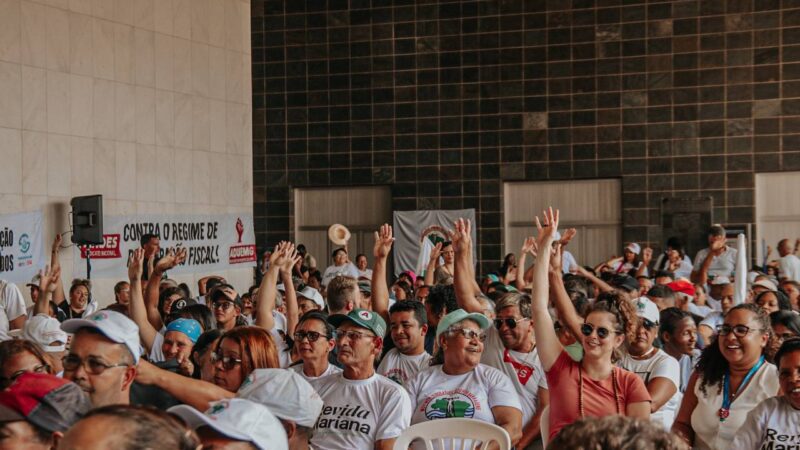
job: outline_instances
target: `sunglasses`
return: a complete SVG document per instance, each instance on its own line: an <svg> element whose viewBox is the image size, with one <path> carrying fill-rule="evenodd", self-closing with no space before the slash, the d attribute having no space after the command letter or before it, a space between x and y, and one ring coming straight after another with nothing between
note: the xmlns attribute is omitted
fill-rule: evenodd
<svg viewBox="0 0 800 450"><path fill-rule="evenodd" d="M651 330L657 327L659 325L658 324L651 321L643 318L642 321L642 326L647 329L650 330Z"/></svg>
<svg viewBox="0 0 800 450"><path fill-rule="evenodd" d="M454 328L447 331L450 336L454 336L457 334L461 334L465 338L469 340L477 339L483 343L487 338L486 333L470 329L460 328Z"/></svg>
<svg viewBox="0 0 800 450"><path fill-rule="evenodd" d="M515 319L513 318L497 318L493 321L496 329L500 330L504 323L510 329L515 329L518 323L528 319L526 318Z"/></svg>
<svg viewBox="0 0 800 450"><path fill-rule="evenodd" d="M224 301L220 302L215 302L213 305L213 309L220 309L224 311L226 311L233 307L235 305L231 302Z"/></svg>
<svg viewBox="0 0 800 450"><path fill-rule="evenodd" d="M596 329L594 325L588 323L584 323L581 327L581 332L585 337L589 337L596 330L598 338L603 339L607 338L611 333L619 333L615 330L610 330L606 328L602 327L597 327Z"/></svg>
<svg viewBox="0 0 800 450"><path fill-rule="evenodd" d="M378 337L373 334L361 333L363 332L348 330L350 331L340 330L336 330L336 340L339 341L346 339L350 341L355 341L365 337L369 338L373 338Z"/></svg>
<svg viewBox="0 0 800 450"><path fill-rule="evenodd" d="M313 331L306 332L302 331L294 332L293 339L298 342L299 342L306 338L311 342L315 342L324 336L327 337L321 333Z"/></svg>
<svg viewBox="0 0 800 450"><path fill-rule="evenodd" d="M217 362L221 362L222 368L227 371L228 370L232 370L237 365L242 363L242 359L236 358L229 356L224 356L218 353L212 353L210 358L212 363L214 366Z"/></svg>
<svg viewBox="0 0 800 450"><path fill-rule="evenodd" d="M751 328L747 326L743 325L738 325L732 326L725 324L716 326L717 333L721 336L726 336L732 332L735 336L739 338L743 338L747 336L750 332L757 331L764 331L763 329L759 329Z"/></svg>

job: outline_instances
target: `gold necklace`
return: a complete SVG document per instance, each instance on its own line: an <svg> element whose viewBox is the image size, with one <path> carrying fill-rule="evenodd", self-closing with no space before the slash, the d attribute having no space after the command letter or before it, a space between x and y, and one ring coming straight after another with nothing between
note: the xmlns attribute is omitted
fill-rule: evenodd
<svg viewBox="0 0 800 450"><path fill-rule="evenodd" d="M612 366L612 374L611 372L613 390L614 394L616 410L617 414L623 415L622 410L620 406L620 401L617 389L617 384L615 367ZM586 417L584 408L583 395L582 365L579 363L579 408L580 418Z"/></svg>

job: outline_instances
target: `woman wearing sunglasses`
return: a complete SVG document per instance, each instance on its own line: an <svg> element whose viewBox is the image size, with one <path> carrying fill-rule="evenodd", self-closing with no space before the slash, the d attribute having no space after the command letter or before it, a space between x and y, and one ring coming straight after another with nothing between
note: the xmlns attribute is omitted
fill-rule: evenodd
<svg viewBox="0 0 800 450"><path fill-rule="evenodd" d="M495 424L505 429L511 437L512 444L518 442L522 434L522 409L515 389L509 378L498 370L480 363L486 336L485 331L491 324L484 315L477 313L468 313L462 309L457 309L443 317L437 326L436 335L439 349L431 361L431 367L424 370L406 384L414 409L411 424L432 420L448 418L471 418Z"/></svg>
<svg viewBox="0 0 800 450"><path fill-rule="evenodd" d="M342 372L340 368L330 363L329 357L335 346L334 327L328 322L325 314L319 311L311 311L301 317L293 336L295 350L300 358L301 362L289 367L311 383L325 376Z"/></svg>
<svg viewBox="0 0 800 450"><path fill-rule="evenodd" d="M555 332L552 319L548 310L549 290L551 282L557 303L562 306L565 300L569 307L560 309L563 313L559 319L572 327L581 320L570 303L562 282L560 268L550 270L551 252L540 252L534 268L534 286L532 298L534 329L540 358L545 371L551 398L560 400L551 402L549 416L549 441L565 426L582 417L591 416L599 417L616 414L646 419L650 418L650 396L643 381L637 376L614 365L615 351L624 343L626 335L633 337L637 322L636 314L631 303L616 295L595 302L589 309L586 317L579 329L573 332L583 344L583 358L578 362L574 361L563 348ZM551 248L558 224L558 211L551 208L544 215L544 224L537 219L537 248Z"/></svg>
<svg viewBox="0 0 800 450"><path fill-rule="evenodd" d="M770 321L765 311L754 304L742 304L731 308L726 314L722 324L718 326L717 335L704 350L696 368L690 379L672 430L694 448L702 450L728 448L747 415L758 403L778 393L778 379L776 367L765 361L764 352L770 336Z"/></svg>

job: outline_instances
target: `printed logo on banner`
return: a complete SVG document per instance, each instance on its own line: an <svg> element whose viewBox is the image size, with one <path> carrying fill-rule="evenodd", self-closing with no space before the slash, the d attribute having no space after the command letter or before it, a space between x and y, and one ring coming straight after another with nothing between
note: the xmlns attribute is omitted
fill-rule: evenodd
<svg viewBox="0 0 800 450"><path fill-rule="evenodd" d="M256 245L234 245L229 248L229 264L252 262L256 261ZM244 226L241 218L237 218L235 225L235 229L238 237L237 243L241 243L244 230Z"/></svg>
<svg viewBox="0 0 800 450"><path fill-rule="evenodd" d="M103 234L103 244L98 246L91 246L91 259L113 259L121 257L120 244L120 234ZM87 254L87 246L80 246L81 258L86 260Z"/></svg>
<svg viewBox="0 0 800 450"><path fill-rule="evenodd" d="M31 247L30 237L27 233L23 233L19 238L18 243L21 253L18 257L17 262L17 267L28 267L33 265L33 256L27 253L30 251Z"/></svg>

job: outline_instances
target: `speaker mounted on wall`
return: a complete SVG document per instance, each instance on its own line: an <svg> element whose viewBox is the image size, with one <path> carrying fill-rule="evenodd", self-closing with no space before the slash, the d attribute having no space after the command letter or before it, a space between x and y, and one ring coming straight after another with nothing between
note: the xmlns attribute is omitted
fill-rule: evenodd
<svg viewBox="0 0 800 450"><path fill-rule="evenodd" d="M76 244L81 245L99 245L103 243L103 224L102 195L93 195L72 198L70 203L72 210L72 221L73 231L71 241Z"/></svg>

